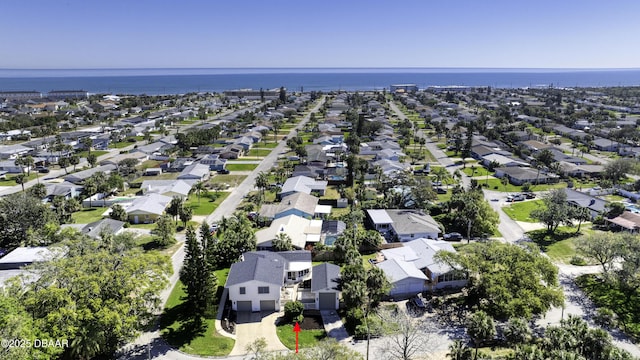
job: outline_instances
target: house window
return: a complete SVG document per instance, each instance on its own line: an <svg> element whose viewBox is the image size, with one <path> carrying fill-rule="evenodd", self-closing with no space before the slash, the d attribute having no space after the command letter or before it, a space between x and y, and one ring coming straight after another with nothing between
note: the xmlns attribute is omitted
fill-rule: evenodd
<svg viewBox="0 0 640 360"><path fill-rule="evenodd" d="M296 274L295 272L288 272L287 275L287 279L290 280L295 280L297 279Z"/></svg>
<svg viewBox="0 0 640 360"><path fill-rule="evenodd" d="M240 287L239 289L239 293L242 295L246 294L246 288L244 287Z"/></svg>
<svg viewBox="0 0 640 360"><path fill-rule="evenodd" d="M298 273L298 277L302 277L308 274L309 273L309 269L304 269L306 270L300 271Z"/></svg>
<svg viewBox="0 0 640 360"><path fill-rule="evenodd" d="M269 294L269 287L267 286L265 287L258 287L258 293L261 294Z"/></svg>

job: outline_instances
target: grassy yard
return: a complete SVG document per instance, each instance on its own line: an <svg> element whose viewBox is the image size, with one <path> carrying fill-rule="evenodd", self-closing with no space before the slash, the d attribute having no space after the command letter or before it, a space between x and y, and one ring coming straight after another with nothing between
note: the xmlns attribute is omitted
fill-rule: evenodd
<svg viewBox="0 0 640 360"><path fill-rule="evenodd" d="M9 175L4 179L0 179L0 186L13 186L18 185L15 180L15 179L18 174L14 175ZM24 181L25 183L29 181L34 180L39 175L36 171L32 171L30 175L28 177L25 172L25 177Z"/></svg>
<svg viewBox="0 0 640 360"><path fill-rule="evenodd" d="M494 173L489 171L485 168L481 166L477 165L476 164L474 169L472 166L467 165L466 168L462 168L462 172L468 176L472 177L483 176L491 175L491 177Z"/></svg>
<svg viewBox="0 0 640 360"><path fill-rule="evenodd" d="M206 194L202 194L199 200L196 194L190 194L187 201L185 202L185 206L190 206L193 210L193 215L207 215L211 214L230 193L226 192L207 192Z"/></svg>
<svg viewBox="0 0 640 360"><path fill-rule="evenodd" d="M452 195L452 191L449 189L447 189L447 193L445 194L437 194L437 200L440 202L444 202L449 201Z"/></svg>
<svg viewBox="0 0 640 360"><path fill-rule="evenodd" d="M604 281L594 274L590 274L579 276L576 280L577 284L598 307L605 307L611 309L617 314L618 320L618 324L622 331L633 337L637 342L640 337L640 290L636 289L635 291L625 290L611 281Z"/></svg>
<svg viewBox="0 0 640 360"><path fill-rule="evenodd" d="M215 306L209 311L212 315L204 318L201 326L193 326L198 324L196 324L185 316L187 312L186 304L183 302L186 295L183 289L182 283L178 280L167 301L163 314L160 319L160 330L163 337L172 345L182 351L189 354L204 356L227 356L231 351L235 343L233 339L218 334L215 329L215 315L217 311L218 300L215 301ZM223 269L215 272L217 279L218 288L217 296L220 295L228 274L228 269Z"/></svg>
<svg viewBox="0 0 640 360"><path fill-rule="evenodd" d="M479 185L484 187L488 183L488 189L502 192L518 192L522 191L520 186L514 185L510 183L505 186L501 183L501 179L494 178L490 176L488 180L484 179L477 179ZM560 182L555 184L545 184L531 185L530 191L545 191L553 189L564 188L568 186L565 182Z"/></svg>
<svg viewBox="0 0 640 360"><path fill-rule="evenodd" d="M266 143L263 141L261 141L255 144L254 147L255 148L266 148L271 149L275 148L278 144L278 143L271 141L272 139L271 137Z"/></svg>
<svg viewBox="0 0 640 360"><path fill-rule="evenodd" d="M264 157L268 155L271 151L271 149L265 149L253 148L247 152L245 158L248 157L252 157L254 158L250 160L255 160L255 158L260 157Z"/></svg>
<svg viewBox="0 0 640 360"><path fill-rule="evenodd" d="M216 175L210 178L209 183L214 184L227 184L230 186L234 187L243 182L247 177L246 175L240 175L220 174L216 174Z"/></svg>
<svg viewBox="0 0 640 360"><path fill-rule="evenodd" d="M304 330L299 332L298 338L299 342L299 348L303 348L314 347L320 341L327 337L325 330ZM277 325L277 336L284 346L291 350L295 349L295 334L293 331L293 325L289 324L282 325Z"/></svg>
<svg viewBox="0 0 640 360"><path fill-rule="evenodd" d="M226 169L230 171L251 171L255 169L258 165L259 164L228 164L227 166L226 164Z"/></svg>
<svg viewBox="0 0 640 360"><path fill-rule="evenodd" d="M371 269L373 265L368 261L371 259L376 259L377 253L374 252L374 253L367 255L363 255L361 256L363 264L365 270Z"/></svg>
<svg viewBox="0 0 640 360"><path fill-rule="evenodd" d="M96 221L100 220L102 218L102 214L109 208L107 207L95 207L91 208L84 208L79 211L72 214L72 219L74 223L83 224L87 224Z"/></svg>
<svg viewBox="0 0 640 360"><path fill-rule="evenodd" d="M516 202L509 206L503 208L503 210L508 216L514 220L518 221L529 222L536 222L535 220L529 217L531 211L544 205L543 200L534 200L532 201Z"/></svg>
<svg viewBox="0 0 640 360"><path fill-rule="evenodd" d="M588 225L582 225L580 233L576 233L576 228L564 226L559 227L555 233L548 233L546 229L535 230L527 232L527 234L553 261L569 263L573 257L577 255L575 247L575 239L586 233L592 232Z"/></svg>
<svg viewBox="0 0 640 360"><path fill-rule="evenodd" d="M124 140L126 141L116 142L110 143L108 147L111 148L119 149L122 148L132 145L133 145L137 142L131 142Z"/></svg>
<svg viewBox="0 0 640 360"><path fill-rule="evenodd" d="M335 186L331 185L326 188L325 195L320 198L323 199L339 199L340 197L339 193L336 188Z"/></svg>
<svg viewBox="0 0 640 360"><path fill-rule="evenodd" d="M95 154L96 157L109 153L109 151L101 150L95 150L90 152L93 154ZM86 151L81 151L76 153L79 157L84 158L88 155L88 151L84 150Z"/></svg>
<svg viewBox="0 0 640 360"><path fill-rule="evenodd" d="M158 175L152 176L142 176L134 180L133 183L141 183L146 180L172 180L177 179L177 177L181 174L178 172L166 172L168 173L163 173Z"/></svg>

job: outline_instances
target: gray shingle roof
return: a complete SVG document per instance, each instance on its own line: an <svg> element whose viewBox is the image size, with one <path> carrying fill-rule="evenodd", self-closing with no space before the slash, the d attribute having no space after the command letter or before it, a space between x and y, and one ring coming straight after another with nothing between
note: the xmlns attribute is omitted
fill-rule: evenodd
<svg viewBox="0 0 640 360"><path fill-rule="evenodd" d="M98 238L103 230L111 234L117 233L119 231L124 227L124 222L112 219L102 219L86 225L81 232L93 238Z"/></svg>
<svg viewBox="0 0 640 360"><path fill-rule="evenodd" d="M232 264L225 286L226 287L244 283L253 280L280 286L283 285L285 272L286 260L275 253L263 252L256 252L252 253L245 253L243 261Z"/></svg>
<svg viewBox="0 0 640 360"><path fill-rule="evenodd" d="M327 289L338 289L338 282L340 278L340 267L336 265L328 263L323 263L313 267L312 271L311 290L315 292L316 291Z"/></svg>

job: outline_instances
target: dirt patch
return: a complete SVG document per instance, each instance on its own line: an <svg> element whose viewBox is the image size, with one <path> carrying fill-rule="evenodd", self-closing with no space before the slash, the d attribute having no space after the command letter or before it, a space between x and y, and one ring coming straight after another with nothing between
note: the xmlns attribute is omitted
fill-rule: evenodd
<svg viewBox="0 0 640 360"><path fill-rule="evenodd" d="M302 323L300 324L299 324L301 329L304 330L323 330L324 326L320 315L315 315L309 316L305 315Z"/></svg>

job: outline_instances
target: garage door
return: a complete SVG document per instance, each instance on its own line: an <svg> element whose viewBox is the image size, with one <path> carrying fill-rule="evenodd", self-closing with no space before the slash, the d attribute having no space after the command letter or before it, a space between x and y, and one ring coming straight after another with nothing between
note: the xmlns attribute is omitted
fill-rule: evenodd
<svg viewBox="0 0 640 360"><path fill-rule="evenodd" d="M261 300L260 303L260 307L261 311L275 311L275 301L273 300Z"/></svg>
<svg viewBox="0 0 640 360"><path fill-rule="evenodd" d="M237 304L237 311L246 311L251 312L252 310L252 302L250 301L238 301Z"/></svg>
<svg viewBox="0 0 640 360"><path fill-rule="evenodd" d="M319 309L322 310L334 310L336 309L335 302L335 294L333 293L320 293L319 296Z"/></svg>

